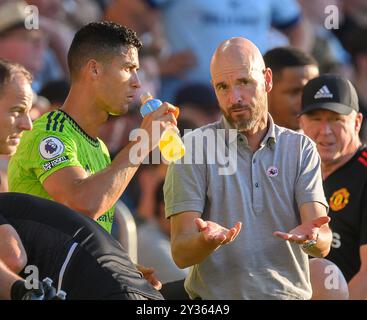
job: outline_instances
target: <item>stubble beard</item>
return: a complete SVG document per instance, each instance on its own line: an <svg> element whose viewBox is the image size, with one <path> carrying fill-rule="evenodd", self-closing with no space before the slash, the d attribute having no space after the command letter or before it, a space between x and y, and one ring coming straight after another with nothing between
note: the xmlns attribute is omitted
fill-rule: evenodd
<svg viewBox="0 0 367 320"><path fill-rule="evenodd" d="M222 112L224 113L223 114L226 119L231 125L232 127L236 129L240 132L247 132L255 128L256 125L260 120L262 116L266 109L266 106L267 102L266 97L261 97L255 106L251 108L252 114L250 118L248 119L242 118L234 119L229 112L227 113ZM236 105L235 105L231 107L236 107Z"/></svg>

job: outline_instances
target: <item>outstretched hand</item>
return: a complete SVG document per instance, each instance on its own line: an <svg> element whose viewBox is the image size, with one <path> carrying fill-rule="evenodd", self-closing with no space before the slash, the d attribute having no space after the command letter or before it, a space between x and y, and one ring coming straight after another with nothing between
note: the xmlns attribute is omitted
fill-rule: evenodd
<svg viewBox="0 0 367 320"><path fill-rule="evenodd" d="M304 244L307 240L317 240L318 235L320 227L326 224L330 221L330 217L326 216L323 216L310 221L307 221L299 225L295 228L291 230L287 233L278 231L274 232L273 235L285 240L293 242L300 244Z"/></svg>
<svg viewBox="0 0 367 320"><path fill-rule="evenodd" d="M238 221L233 228L229 229L225 228L218 224L214 222L210 221L205 221L200 218L195 218L195 222L199 230L202 234L205 241L215 246L223 245L232 242L236 238L239 233L241 229L242 223Z"/></svg>

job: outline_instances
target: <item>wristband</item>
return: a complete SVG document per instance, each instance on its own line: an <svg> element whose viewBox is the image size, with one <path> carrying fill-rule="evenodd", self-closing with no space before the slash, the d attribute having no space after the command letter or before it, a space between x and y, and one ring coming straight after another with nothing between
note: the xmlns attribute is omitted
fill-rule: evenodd
<svg viewBox="0 0 367 320"><path fill-rule="evenodd" d="M318 235L317 233L316 240L308 240L303 243L302 246L303 249L311 249L315 247L317 243L319 237L319 233Z"/></svg>

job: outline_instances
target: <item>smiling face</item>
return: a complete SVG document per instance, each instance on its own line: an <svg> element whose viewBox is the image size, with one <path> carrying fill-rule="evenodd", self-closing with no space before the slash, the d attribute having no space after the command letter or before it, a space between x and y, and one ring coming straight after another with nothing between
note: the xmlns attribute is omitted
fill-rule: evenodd
<svg viewBox="0 0 367 320"><path fill-rule="evenodd" d="M263 119L267 119L267 98L266 93L271 90L271 70L265 67L261 55L253 44L245 39L241 38L233 38L221 44L212 58L211 69L212 81L221 111L230 124L242 132L250 131Z"/></svg>
<svg viewBox="0 0 367 320"><path fill-rule="evenodd" d="M15 153L16 148L20 141L21 133L25 130L32 130L32 124L29 112L32 106L32 99L33 93L29 82L21 73L17 73L5 84L1 91L0 98L0 154L6 154L11 155Z"/></svg>
<svg viewBox="0 0 367 320"><path fill-rule="evenodd" d="M137 72L139 68L138 53L137 49L134 47L122 47L121 53L113 57L110 62L105 62L101 64L101 73L98 79L95 83L95 87L98 103L107 113L114 115L120 115L125 114L128 110L128 105L133 102L136 94L141 85L138 76Z"/></svg>
<svg viewBox="0 0 367 320"><path fill-rule="evenodd" d="M310 137L315 142L323 164L330 165L334 165L345 160L343 159L354 153L360 144L358 135L362 120L362 115L353 111L348 115L342 115L331 111L319 109L300 116L300 121L301 127L306 135Z"/></svg>

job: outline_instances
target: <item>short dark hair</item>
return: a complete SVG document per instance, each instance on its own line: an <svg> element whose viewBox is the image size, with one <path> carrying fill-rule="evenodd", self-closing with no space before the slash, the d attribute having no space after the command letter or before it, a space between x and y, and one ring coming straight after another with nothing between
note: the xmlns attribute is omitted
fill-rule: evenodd
<svg viewBox="0 0 367 320"><path fill-rule="evenodd" d="M274 76L278 76L284 68L293 67L299 67L303 66L312 65L318 66L317 62L313 56L293 47L277 47L266 52L263 58L265 63L266 67L269 67L272 71Z"/></svg>
<svg viewBox="0 0 367 320"><path fill-rule="evenodd" d="M22 74L31 84L32 80L32 76L30 72L24 67L18 63L14 63L4 59L0 59L0 97L3 93L4 88L7 83L8 83L13 79L16 74Z"/></svg>
<svg viewBox="0 0 367 320"><path fill-rule="evenodd" d="M112 22L103 21L101 22L93 22L86 25L79 30L75 35L68 53L68 63L71 79L72 79L77 75L81 68L88 60L93 59L100 61L105 61L120 53L121 46L131 46L139 49L142 47L142 43L138 38L136 32L129 28Z"/></svg>

